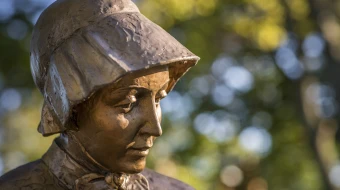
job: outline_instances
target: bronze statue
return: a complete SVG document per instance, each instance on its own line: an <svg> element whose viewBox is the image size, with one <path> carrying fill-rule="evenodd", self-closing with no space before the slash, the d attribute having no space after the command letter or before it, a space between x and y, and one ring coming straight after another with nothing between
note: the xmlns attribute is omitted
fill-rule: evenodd
<svg viewBox="0 0 340 190"><path fill-rule="evenodd" d="M35 83L44 97L44 104L38 131L44 136L60 133L42 159L26 164L7 173L0 178L0 190L31 190L35 189L58 190L66 189L87 190L107 190L111 189L122 190L159 190L194 189L178 180L167 177L145 168L146 157L156 138L162 135L161 122L161 111L159 103L172 89L181 76L190 68L196 64L199 58L192 53L161 28L142 15L131 0L58 0L42 13L34 29L31 44L31 70Z"/></svg>

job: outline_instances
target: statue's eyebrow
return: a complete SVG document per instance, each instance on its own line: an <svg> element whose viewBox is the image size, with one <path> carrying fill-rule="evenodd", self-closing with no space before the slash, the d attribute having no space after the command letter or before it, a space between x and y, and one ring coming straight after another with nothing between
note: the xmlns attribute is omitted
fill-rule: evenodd
<svg viewBox="0 0 340 190"><path fill-rule="evenodd" d="M116 99L118 99L115 101L118 101L124 98L126 98L126 95L135 95L137 94L151 92L149 89L138 85L131 84L131 85L125 87L117 88L112 88L108 96L109 97ZM170 79L168 79L161 87L157 93L156 96L159 96L161 91L165 90L170 81ZM133 91L134 90L136 91Z"/></svg>
<svg viewBox="0 0 340 190"><path fill-rule="evenodd" d="M125 100L128 95L133 95L133 96L137 94L138 92L139 91L135 89L137 88L132 88L126 87L122 88L112 89L113 90L109 92L106 97L110 99L111 102L113 100L118 102L123 100L124 98Z"/></svg>
<svg viewBox="0 0 340 190"><path fill-rule="evenodd" d="M128 86L130 87L125 87L121 88L111 89L110 95L125 94L130 94L132 91L135 95L137 92L138 91L134 92L133 91L135 88L136 90L136 87L132 87Z"/></svg>
<svg viewBox="0 0 340 190"><path fill-rule="evenodd" d="M115 89L116 90L125 90L138 89L143 90L150 91L150 90L144 87L136 85L129 85L128 87L124 87ZM164 89L168 84L170 80L168 80L161 86L160 91L163 90L164 90ZM114 94L114 91L113 92Z"/></svg>

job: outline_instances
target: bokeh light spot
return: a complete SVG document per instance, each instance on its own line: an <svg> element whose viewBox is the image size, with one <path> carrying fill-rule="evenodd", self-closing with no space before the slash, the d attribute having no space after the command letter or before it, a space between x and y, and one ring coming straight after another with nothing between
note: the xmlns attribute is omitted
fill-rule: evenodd
<svg viewBox="0 0 340 190"><path fill-rule="evenodd" d="M340 188L340 164L336 164L338 165L333 166L330 171L329 174L329 178L332 184L337 187Z"/></svg>
<svg viewBox="0 0 340 190"><path fill-rule="evenodd" d="M209 94L211 87L210 81L210 77L208 76L200 76L202 77L197 77L193 79L190 83L190 87L189 92L192 96L196 97L201 98L204 96L207 96Z"/></svg>
<svg viewBox="0 0 340 190"><path fill-rule="evenodd" d="M224 85L216 85L212 92L212 98L215 104L222 107L226 106L232 102L234 98L234 93L231 89Z"/></svg>
<svg viewBox="0 0 340 190"><path fill-rule="evenodd" d="M187 118L195 108L191 98L189 95L182 95L176 91L172 91L168 96L161 101L161 106L164 113L169 114L172 116L170 118L175 121L179 119Z"/></svg>
<svg viewBox="0 0 340 190"><path fill-rule="evenodd" d="M224 111L217 111L213 113L202 113L197 116L194 120L194 126L197 132L201 134L206 135L210 140L222 143L228 142L233 139L236 134L238 128L238 124L237 120Z"/></svg>
<svg viewBox="0 0 340 190"><path fill-rule="evenodd" d="M238 167L234 165L229 165L231 166L225 166L227 167L223 168L220 174L220 178L223 184L224 184L229 187L236 187L241 184L244 178L242 170Z"/></svg>
<svg viewBox="0 0 340 190"><path fill-rule="evenodd" d="M208 179L212 177L215 173L218 168L218 163L216 159L218 155L213 154L213 153L208 156L205 156L193 157L190 162L191 163L191 167L193 171L194 174L202 179Z"/></svg>
<svg viewBox="0 0 340 190"><path fill-rule="evenodd" d="M269 24L263 24L265 25L261 26L258 32L258 36L257 40L259 45L261 49L268 50L272 50L276 49L285 38L286 33L285 29L277 25Z"/></svg>
<svg viewBox="0 0 340 190"><path fill-rule="evenodd" d="M194 122L194 126L196 130L200 133L205 135L209 135L213 130L213 128L217 125L217 121L216 120L211 114L207 113L201 113L195 118Z"/></svg>
<svg viewBox="0 0 340 190"><path fill-rule="evenodd" d="M321 36L317 34L309 34L305 39L302 46L303 46L303 50L305 55L308 57L315 58L321 56L321 55L323 52L325 46L325 42Z"/></svg>
<svg viewBox="0 0 340 190"><path fill-rule="evenodd" d="M297 58L294 52L290 49L286 47L282 47L276 52L276 56L275 56L277 64L287 77L294 80L298 79L303 75L304 71L303 65L301 63Z"/></svg>
<svg viewBox="0 0 340 190"><path fill-rule="evenodd" d="M257 154L263 155L269 152L271 148L272 144L272 141L271 136L265 129L257 127L252 126L245 129L240 133L239 140L240 145L244 148L244 149Z"/></svg>
<svg viewBox="0 0 340 190"><path fill-rule="evenodd" d="M17 40L21 40L26 37L27 31L28 31L28 27L26 23L24 21L20 20L12 20L7 27L7 33L10 38Z"/></svg>
<svg viewBox="0 0 340 190"><path fill-rule="evenodd" d="M306 90L306 100L310 103L315 106L315 111L318 116L322 118L330 118L335 115L338 111L338 109L337 102L335 96L335 92L333 88L327 85L314 83L310 85L309 85Z"/></svg>
<svg viewBox="0 0 340 190"><path fill-rule="evenodd" d="M0 21L4 21L7 20L13 16L15 12L15 9L13 0L1 0L0 3Z"/></svg>
<svg viewBox="0 0 340 190"><path fill-rule="evenodd" d="M215 60L212 65L211 70L212 74L217 78L221 78L227 70L227 69L236 64L236 59L235 61L232 57L226 56L221 56Z"/></svg>
<svg viewBox="0 0 340 190"><path fill-rule="evenodd" d="M240 92L247 92L252 89L254 80L252 75L248 70L243 67L239 66L231 66L226 72L224 76L224 80L226 84L227 85L231 88L236 90Z"/></svg>
<svg viewBox="0 0 340 190"><path fill-rule="evenodd" d="M22 99L21 95L17 90L13 89L8 89L4 91L3 92L0 97L0 106L8 111L13 111L19 108L21 104Z"/></svg>

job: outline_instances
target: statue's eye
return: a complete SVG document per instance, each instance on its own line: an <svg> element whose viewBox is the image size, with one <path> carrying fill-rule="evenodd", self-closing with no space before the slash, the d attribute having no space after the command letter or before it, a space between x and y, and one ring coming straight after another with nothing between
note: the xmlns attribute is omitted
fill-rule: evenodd
<svg viewBox="0 0 340 190"><path fill-rule="evenodd" d="M131 95L130 95L125 98L127 99L124 99L124 100L120 102L115 105L114 106L114 107L118 107L123 109L125 113L127 113L131 111L135 105L137 101L135 96Z"/></svg>
<svg viewBox="0 0 340 190"><path fill-rule="evenodd" d="M168 95L167 94L166 90L163 90L159 92L159 95L160 99L164 98Z"/></svg>
<svg viewBox="0 0 340 190"><path fill-rule="evenodd" d="M120 106L124 111L126 113L130 112L133 108L135 106L135 102L133 103L122 105Z"/></svg>
<svg viewBox="0 0 340 190"><path fill-rule="evenodd" d="M167 95L166 91L164 90L163 90L159 92L157 98L156 96L155 102L156 106L159 106L160 102L160 100L166 97Z"/></svg>

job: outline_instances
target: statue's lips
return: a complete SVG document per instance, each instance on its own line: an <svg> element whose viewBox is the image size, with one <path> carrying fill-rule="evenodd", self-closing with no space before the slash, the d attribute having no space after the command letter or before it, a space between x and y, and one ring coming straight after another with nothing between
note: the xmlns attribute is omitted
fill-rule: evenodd
<svg viewBox="0 0 340 190"><path fill-rule="evenodd" d="M140 156L145 157L148 155L149 151L149 150L151 147L134 148L132 148L134 147L130 148L129 148L127 152L128 155Z"/></svg>

